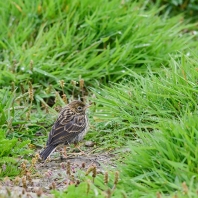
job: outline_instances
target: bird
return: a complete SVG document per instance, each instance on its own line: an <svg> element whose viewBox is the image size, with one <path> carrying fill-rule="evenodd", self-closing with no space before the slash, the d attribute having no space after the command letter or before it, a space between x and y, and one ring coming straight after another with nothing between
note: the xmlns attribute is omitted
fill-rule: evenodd
<svg viewBox="0 0 198 198"><path fill-rule="evenodd" d="M53 125L48 137L47 144L46 142L46 147L40 154L40 156L42 160L46 160L57 147L57 146L64 145L72 144L72 143L76 144L83 139L83 138L86 134L88 130L88 118L86 114L86 109L91 105L87 105L82 102L78 100L74 100L68 104L61 110L59 115L57 119Z"/></svg>

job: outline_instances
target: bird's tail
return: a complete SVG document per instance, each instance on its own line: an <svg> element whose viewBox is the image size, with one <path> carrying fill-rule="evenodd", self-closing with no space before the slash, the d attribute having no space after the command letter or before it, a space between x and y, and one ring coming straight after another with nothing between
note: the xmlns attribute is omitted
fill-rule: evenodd
<svg viewBox="0 0 198 198"><path fill-rule="evenodd" d="M49 155L55 150L56 146L57 145L49 145L40 153L40 158L41 156L42 160L46 160Z"/></svg>

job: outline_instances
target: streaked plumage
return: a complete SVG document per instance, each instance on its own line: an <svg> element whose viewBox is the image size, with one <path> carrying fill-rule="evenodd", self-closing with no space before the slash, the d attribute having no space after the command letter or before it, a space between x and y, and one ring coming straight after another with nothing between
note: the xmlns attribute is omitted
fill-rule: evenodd
<svg viewBox="0 0 198 198"><path fill-rule="evenodd" d="M74 101L70 103L67 106L62 109L56 121L53 126L49 135L47 143L47 147L40 153L41 159L46 160L49 155L54 151L57 146L63 144L67 145L68 144L75 143L75 144L82 140L88 129L88 120L85 112L88 106L87 106L83 103L80 101Z"/></svg>

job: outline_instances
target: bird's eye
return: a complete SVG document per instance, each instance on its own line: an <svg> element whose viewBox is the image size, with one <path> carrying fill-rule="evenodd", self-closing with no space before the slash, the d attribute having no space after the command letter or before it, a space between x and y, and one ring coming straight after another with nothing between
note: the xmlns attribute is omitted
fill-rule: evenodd
<svg viewBox="0 0 198 198"><path fill-rule="evenodd" d="M79 105L77 109L79 110L77 111L82 111L82 107L80 106Z"/></svg>

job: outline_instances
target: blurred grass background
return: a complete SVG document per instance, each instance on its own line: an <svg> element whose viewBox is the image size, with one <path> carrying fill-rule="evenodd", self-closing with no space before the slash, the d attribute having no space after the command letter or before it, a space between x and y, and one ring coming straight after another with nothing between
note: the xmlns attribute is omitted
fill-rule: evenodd
<svg viewBox="0 0 198 198"><path fill-rule="evenodd" d="M0 2L1 25L0 38L0 129L1 147L7 148L0 151L1 161L0 177L19 175L19 169L16 169L17 157L21 155L26 159L30 159L30 155L36 147L43 148L50 128L57 116L59 109L74 98L95 102L89 113L91 128L85 139L96 141L99 153L105 149L115 149L118 155L124 158L122 163L118 161L121 181L111 197L144 197L156 197L156 193L161 196L173 196L194 197L197 193L198 172L197 165L198 159L197 152L198 133L197 126L197 100L198 96L197 85L198 80L197 33L197 1L140 1L120 0L104 1L79 0L35 1L9 0ZM78 188L77 193L84 193L83 188ZM125 147L130 151L123 154ZM96 186L92 187L102 191ZM68 198L74 196L68 194Z"/></svg>

